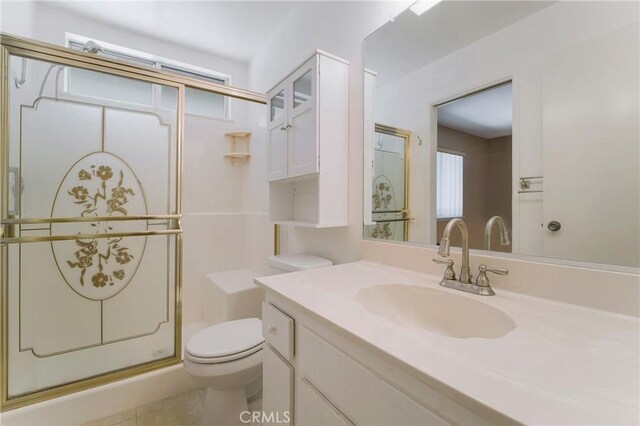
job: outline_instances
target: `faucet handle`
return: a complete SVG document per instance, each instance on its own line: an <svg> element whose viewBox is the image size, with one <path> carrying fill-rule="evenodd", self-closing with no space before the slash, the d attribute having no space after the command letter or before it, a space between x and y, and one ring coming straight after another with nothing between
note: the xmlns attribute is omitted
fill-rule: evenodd
<svg viewBox="0 0 640 426"><path fill-rule="evenodd" d="M508 275L508 270L504 268L488 268L485 264L481 264L478 268L479 272L482 273L490 272L493 273L500 275Z"/></svg>
<svg viewBox="0 0 640 426"><path fill-rule="evenodd" d="M484 263L478 266L479 274L476 280L476 285L483 287L489 287L489 280L487 276L488 272L494 273L498 275L508 275L508 270L504 268L488 268Z"/></svg>
<svg viewBox="0 0 640 426"><path fill-rule="evenodd" d="M453 259L450 259L434 258L431 260L435 263L441 264L445 264L448 266L447 267L444 274L444 278L448 280L454 280L456 279L455 272L453 268L454 263Z"/></svg>

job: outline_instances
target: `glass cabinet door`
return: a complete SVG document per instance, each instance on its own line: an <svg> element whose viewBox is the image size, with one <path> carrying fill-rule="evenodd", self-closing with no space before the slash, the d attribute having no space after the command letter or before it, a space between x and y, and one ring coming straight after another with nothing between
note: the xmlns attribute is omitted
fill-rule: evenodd
<svg viewBox="0 0 640 426"><path fill-rule="evenodd" d="M288 163L288 177L295 177L317 172L318 164L317 109L316 105L317 97L317 67L318 56L315 56L303 66L293 73L289 79L289 85L292 95L290 103L291 108L288 121L290 126L289 130Z"/></svg>
<svg viewBox="0 0 640 426"><path fill-rule="evenodd" d="M268 125L269 137L269 181L276 181L287 177L287 135L288 131L287 122L287 101L288 97L285 83L281 83L268 94L268 101L269 121Z"/></svg>

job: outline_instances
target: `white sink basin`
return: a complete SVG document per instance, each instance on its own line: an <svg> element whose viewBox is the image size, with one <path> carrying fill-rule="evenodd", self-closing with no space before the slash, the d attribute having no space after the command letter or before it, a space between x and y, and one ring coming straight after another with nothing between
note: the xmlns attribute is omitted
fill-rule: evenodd
<svg viewBox="0 0 640 426"><path fill-rule="evenodd" d="M357 290L355 297L369 312L405 326L419 328L448 337L461 338L500 338L516 328L516 324L512 318L500 310L480 301L441 290L408 285L392 284L381 284Z"/></svg>

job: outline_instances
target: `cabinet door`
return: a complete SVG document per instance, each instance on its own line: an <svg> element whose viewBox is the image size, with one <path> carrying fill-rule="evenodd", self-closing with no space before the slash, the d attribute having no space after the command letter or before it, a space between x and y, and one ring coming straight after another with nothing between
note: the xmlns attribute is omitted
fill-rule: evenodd
<svg viewBox="0 0 640 426"><path fill-rule="evenodd" d="M271 424L288 425L292 423L293 417L292 409L293 389L293 382L294 374L293 367L284 360L266 343L263 350L263 421L264 425Z"/></svg>
<svg viewBox="0 0 640 426"><path fill-rule="evenodd" d="M303 379L296 382L296 412L295 425L300 426L337 425L343 425L347 426L353 424L309 382Z"/></svg>
<svg viewBox="0 0 640 426"><path fill-rule="evenodd" d="M287 110L289 111L288 123L290 127L288 131L288 177L296 177L318 172L318 145L317 118L318 112L317 101L318 68L316 55L308 62L293 73L288 80L288 90L291 94Z"/></svg>
<svg viewBox="0 0 640 426"><path fill-rule="evenodd" d="M268 116L269 162L268 177L269 181L273 181L287 178L287 115L288 95L285 81L273 89L268 95Z"/></svg>
<svg viewBox="0 0 640 426"><path fill-rule="evenodd" d="M339 409L342 414L355 424L370 425L443 425L448 423L436 414L417 402L398 388L317 335L306 327L298 327L296 346L296 356L298 360L296 374L310 383Z"/></svg>

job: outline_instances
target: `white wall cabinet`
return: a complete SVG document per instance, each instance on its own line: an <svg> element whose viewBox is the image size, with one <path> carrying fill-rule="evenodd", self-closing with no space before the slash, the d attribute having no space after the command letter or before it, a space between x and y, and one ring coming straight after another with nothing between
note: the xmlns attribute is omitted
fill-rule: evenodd
<svg viewBox="0 0 640 426"><path fill-rule="evenodd" d="M343 425L364 424L397 425L490 424L487 420L411 376L388 362L376 357L370 351L319 322L304 310L268 292L262 313L268 312L269 324L275 324L263 328L268 350L264 362L263 400L266 412L275 408L280 410L293 409L290 414L294 425ZM276 324L283 324L290 320L294 328L293 333ZM285 353L275 354L275 345L284 349ZM285 344L281 341L284 336L291 340ZM277 399L282 403L272 404ZM289 348L293 348L292 357ZM277 319L278 314L284 318Z"/></svg>
<svg viewBox="0 0 640 426"><path fill-rule="evenodd" d="M276 223L310 227L348 226L348 111L349 63L324 52L318 51L268 92L268 116L269 154L268 177L270 184L270 219Z"/></svg>

